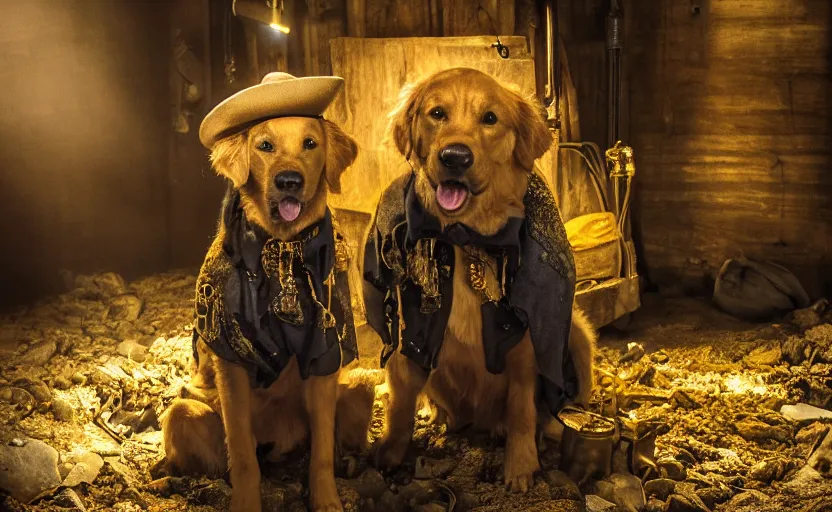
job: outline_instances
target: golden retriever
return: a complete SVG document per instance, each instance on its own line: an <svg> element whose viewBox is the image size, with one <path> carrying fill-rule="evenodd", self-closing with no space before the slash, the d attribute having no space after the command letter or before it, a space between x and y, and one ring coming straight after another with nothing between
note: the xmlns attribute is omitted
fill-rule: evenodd
<svg viewBox="0 0 832 512"><path fill-rule="evenodd" d="M464 67L440 72L404 90L399 105L391 112L389 133L398 150L409 160L415 172L414 188L420 202L444 227L459 222L484 235L493 235L506 225L510 217L523 217L528 178L536 160L546 152L553 142L540 107L482 72ZM452 307L435 368L429 375L399 351L392 355L387 365L387 382L391 393L384 432L376 454L378 466L386 468L401 464L412 436L415 408L419 394L424 391L450 427L469 424L506 435L504 478L509 490L525 492L533 485L533 474L540 469L536 440L537 410L535 393L538 371L529 331L506 356L505 372L491 375L486 368L482 337L481 294L474 290L463 269L469 267L463 249L455 245ZM593 388L592 362L595 333L582 313L574 309L569 347L578 377L578 402L586 403ZM491 290L500 290L495 274L488 273L486 287ZM493 258L488 264L496 268Z"/></svg>
<svg viewBox="0 0 832 512"><path fill-rule="evenodd" d="M252 387L247 370L218 357L200 340L197 345L199 363L192 371L193 379L163 416L164 443L168 468L174 473L219 476L229 470L232 490L231 511L254 512L261 510L259 466L255 451L258 444L273 444L271 455L279 457L309 439L312 443L309 470L310 503L313 511L341 511L342 507L334 478L336 427L339 444L359 446L365 443L373 400L372 387L343 373L339 375L301 377L296 357L292 357L275 382L265 389ZM290 240L307 227L324 218L328 191L339 192L340 174L356 159L356 143L336 125L323 119L303 117L284 117L264 121L239 134L221 139L213 148L211 156L213 167L240 191L240 200L246 219L279 240ZM222 250L224 231L222 225L209 253Z"/></svg>

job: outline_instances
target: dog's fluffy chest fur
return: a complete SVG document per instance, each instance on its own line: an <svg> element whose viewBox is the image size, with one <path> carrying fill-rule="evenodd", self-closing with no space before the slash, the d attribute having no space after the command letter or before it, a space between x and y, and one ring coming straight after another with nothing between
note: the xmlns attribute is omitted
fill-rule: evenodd
<svg viewBox="0 0 832 512"><path fill-rule="evenodd" d="M505 400L508 389L508 378L506 374L492 374L487 371L483 343L481 306L484 300L480 292L473 289L469 277L470 261L463 248L454 247L455 257L452 309L440 352L437 367L431 374L427 389L428 397L437 404L451 427L460 426L472 422L479 428L500 430L503 422ZM485 275L487 289L492 296L499 295L500 285L492 269L496 269L496 261L489 257Z"/></svg>

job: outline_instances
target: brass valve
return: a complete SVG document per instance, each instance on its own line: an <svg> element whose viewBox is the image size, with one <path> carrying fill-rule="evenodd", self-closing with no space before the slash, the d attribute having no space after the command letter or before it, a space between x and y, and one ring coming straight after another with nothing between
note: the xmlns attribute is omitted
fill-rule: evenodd
<svg viewBox="0 0 832 512"><path fill-rule="evenodd" d="M634 156L632 147L623 145L622 141L618 141L613 147L608 149L605 153L606 159L611 167L610 174L611 177L632 177L635 173L635 169Z"/></svg>

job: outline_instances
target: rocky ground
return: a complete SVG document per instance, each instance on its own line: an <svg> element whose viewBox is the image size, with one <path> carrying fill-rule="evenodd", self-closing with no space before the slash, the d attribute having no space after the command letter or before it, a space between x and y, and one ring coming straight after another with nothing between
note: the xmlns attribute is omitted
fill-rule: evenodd
<svg viewBox="0 0 832 512"><path fill-rule="evenodd" d="M600 481L586 480L579 486L558 469L561 455L559 443L547 440L540 445L544 470L528 495L509 495L501 488L501 442L476 433L445 434L443 428L429 424L427 411L420 412L414 449L404 470L385 478L366 464L366 454L345 455L338 463L339 489L347 510L492 511L512 510L569 511L832 511L832 411L832 315L823 303L790 316L780 324L750 325L716 312L704 301L647 295L628 333L606 332L599 351L598 364L606 412L616 411L623 423L649 425L657 432L654 464L631 475L626 452L615 450L612 475ZM163 457L158 418L189 377L191 303L195 275L171 272L127 284L115 274L79 276L70 292L0 317L0 489L0 510L214 511L227 509L230 487L222 480L159 477L152 468ZM303 456L302 452L282 465L264 468L263 497L266 510L305 510ZM385 391L380 385L372 436L378 436ZM360 364L371 367L375 358L366 356ZM362 348L375 341L366 337Z"/></svg>

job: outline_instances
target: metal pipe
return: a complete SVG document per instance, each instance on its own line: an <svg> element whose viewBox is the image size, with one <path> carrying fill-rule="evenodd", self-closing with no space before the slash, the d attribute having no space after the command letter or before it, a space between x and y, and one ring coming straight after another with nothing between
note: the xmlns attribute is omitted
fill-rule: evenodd
<svg viewBox="0 0 832 512"><path fill-rule="evenodd" d="M623 47L624 13L620 0L610 0L610 8L607 16L606 31L606 47L608 55L607 63L608 67L608 115L607 138L607 147L611 149L620 138L621 80L621 55Z"/></svg>
<svg viewBox="0 0 832 512"><path fill-rule="evenodd" d="M557 4L556 0L546 0L544 17L545 25L546 67L546 80L544 91L543 103L547 111L547 123L551 129L560 129L559 97L558 90L560 85L557 80L557 72L559 65L559 50L557 14Z"/></svg>

